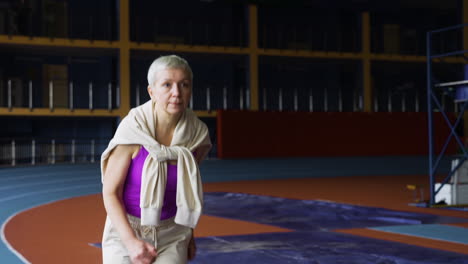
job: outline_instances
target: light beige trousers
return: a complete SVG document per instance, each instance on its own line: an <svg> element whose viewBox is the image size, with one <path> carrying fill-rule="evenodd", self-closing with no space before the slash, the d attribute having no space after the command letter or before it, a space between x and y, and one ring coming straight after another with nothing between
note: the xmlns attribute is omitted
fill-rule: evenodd
<svg viewBox="0 0 468 264"><path fill-rule="evenodd" d="M173 218L161 221L160 225L156 227L140 225L140 219L131 215L127 215L131 226L138 238L147 242L155 246L158 254L153 264L186 264L188 255L188 245L192 235L192 229L175 223ZM103 264L127 264L131 263L128 252L121 240L116 229L112 225L111 221L107 217L105 225L102 244L103 260Z"/></svg>

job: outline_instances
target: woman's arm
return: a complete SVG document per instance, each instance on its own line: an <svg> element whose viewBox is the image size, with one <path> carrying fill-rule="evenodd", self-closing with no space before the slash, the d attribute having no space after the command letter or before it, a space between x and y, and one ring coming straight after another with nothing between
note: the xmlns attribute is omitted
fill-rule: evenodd
<svg viewBox="0 0 468 264"><path fill-rule="evenodd" d="M139 240L135 234L128 221L122 198L123 188L129 167L134 153L140 146L132 145L118 145L110 155L104 176L103 185L103 195L104 205L108 216L119 234L121 240L129 252L132 263L151 263L156 256L156 249L149 243Z"/></svg>
<svg viewBox="0 0 468 264"><path fill-rule="evenodd" d="M192 234L189 242L188 249L188 260L192 260L195 258L197 249L195 239L194 233L194 229L192 229ZM202 158L200 154L201 150L200 149L196 149L193 153L195 159L198 165L200 165L202 161Z"/></svg>

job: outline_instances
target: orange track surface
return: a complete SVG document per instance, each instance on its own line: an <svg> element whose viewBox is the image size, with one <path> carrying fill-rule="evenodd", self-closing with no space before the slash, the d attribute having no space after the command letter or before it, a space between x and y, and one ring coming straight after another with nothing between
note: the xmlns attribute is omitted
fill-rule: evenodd
<svg viewBox="0 0 468 264"><path fill-rule="evenodd" d="M105 218L105 214L100 195L91 195L61 201L37 207L21 213L16 216L6 225L5 233L9 243L32 263L100 263L101 257L101 250L87 244L100 242ZM422 208L407 206L413 200L413 193L405 188L407 184L418 184L427 187L427 177L417 176L370 176L365 177L347 177L271 180L216 183L209 183L204 185L204 191L239 192L296 199L319 200L328 200L343 203L384 208L402 211L408 211L466 218L466 223L456 224L464 227L468 227L468 212L431 208ZM203 216L195 232L196 236L217 236L247 234L267 232L288 232L288 230L275 227L240 221L208 216ZM464 253L468 252L468 247L460 244L418 238L364 229L355 229L351 230L340 230L340 232L427 247Z"/></svg>

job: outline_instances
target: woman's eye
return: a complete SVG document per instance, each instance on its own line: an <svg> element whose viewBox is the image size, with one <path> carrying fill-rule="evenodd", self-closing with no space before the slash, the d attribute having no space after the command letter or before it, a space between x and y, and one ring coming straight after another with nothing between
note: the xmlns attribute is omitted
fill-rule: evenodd
<svg viewBox="0 0 468 264"><path fill-rule="evenodd" d="M170 83L164 83L163 86L164 87L168 88L171 87Z"/></svg>

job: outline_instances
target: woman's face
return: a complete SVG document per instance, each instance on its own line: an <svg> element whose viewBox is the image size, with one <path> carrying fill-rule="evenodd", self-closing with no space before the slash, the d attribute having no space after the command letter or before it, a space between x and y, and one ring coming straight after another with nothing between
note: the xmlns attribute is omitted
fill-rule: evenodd
<svg viewBox="0 0 468 264"><path fill-rule="evenodd" d="M167 68L156 73L156 80L153 86L148 86L148 91L152 100L156 102L156 111L162 111L170 115L174 115L182 113L187 107L191 96L192 88L192 82L185 70L176 68Z"/></svg>

